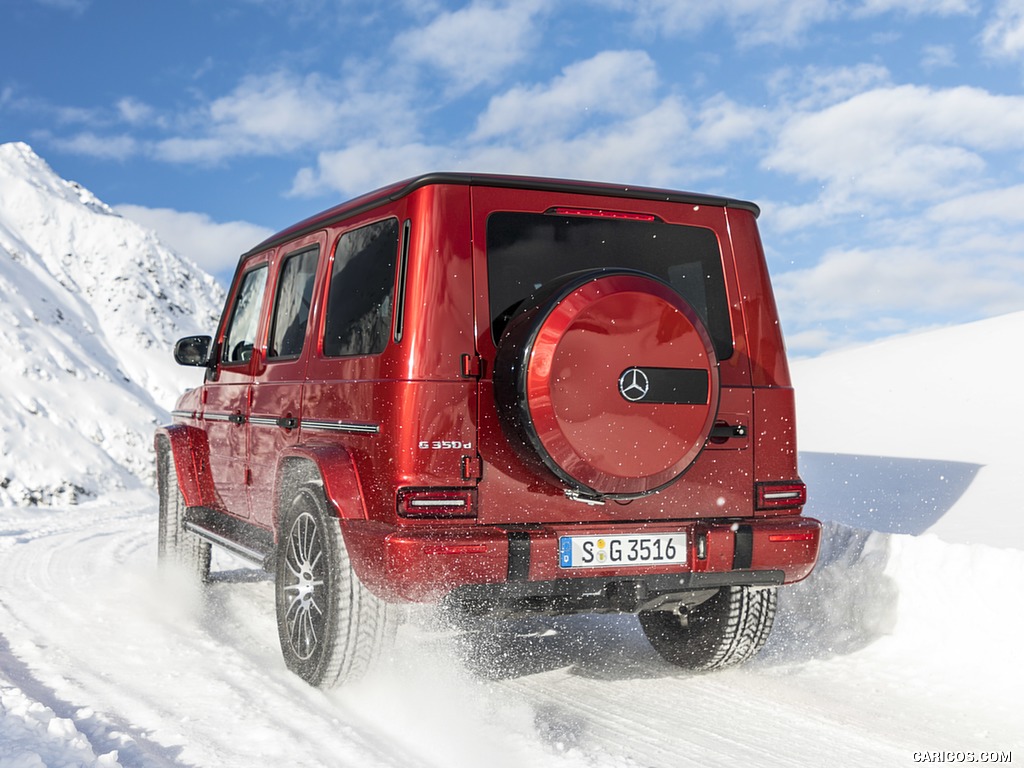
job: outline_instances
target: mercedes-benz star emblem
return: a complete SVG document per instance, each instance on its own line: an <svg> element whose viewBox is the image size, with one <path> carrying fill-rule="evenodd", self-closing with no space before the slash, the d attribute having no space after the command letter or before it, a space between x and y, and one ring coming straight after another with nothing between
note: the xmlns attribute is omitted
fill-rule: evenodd
<svg viewBox="0 0 1024 768"><path fill-rule="evenodd" d="M650 385L648 377L640 368L632 367L625 370L619 378L618 383L620 393L627 401L636 402L645 398L649 391Z"/></svg>

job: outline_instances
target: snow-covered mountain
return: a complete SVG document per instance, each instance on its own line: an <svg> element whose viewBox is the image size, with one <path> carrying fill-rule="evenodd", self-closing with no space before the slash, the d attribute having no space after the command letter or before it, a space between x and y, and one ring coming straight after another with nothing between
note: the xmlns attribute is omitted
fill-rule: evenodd
<svg viewBox="0 0 1024 768"><path fill-rule="evenodd" d="M155 233L121 216L80 185L61 178L25 143L0 144L0 351L4 369L0 381L0 506L73 503L111 489L132 488L152 482L152 427L165 418L180 391L199 382L199 372L177 366L171 357L172 344L180 336L213 330L224 295L212 277L162 244Z"/></svg>

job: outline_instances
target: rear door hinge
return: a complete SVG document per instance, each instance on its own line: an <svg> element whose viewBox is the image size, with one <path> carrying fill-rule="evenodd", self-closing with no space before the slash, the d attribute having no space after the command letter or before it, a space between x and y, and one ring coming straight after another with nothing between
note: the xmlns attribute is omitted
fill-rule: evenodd
<svg viewBox="0 0 1024 768"><path fill-rule="evenodd" d="M483 373L483 361L479 354L475 353L464 353L461 357L461 373L464 378L471 378L480 379Z"/></svg>
<svg viewBox="0 0 1024 768"><path fill-rule="evenodd" d="M482 477L483 464L480 455L478 454L471 456L465 455L461 457L462 476L464 480L472 480L479 481Z"/></svg>

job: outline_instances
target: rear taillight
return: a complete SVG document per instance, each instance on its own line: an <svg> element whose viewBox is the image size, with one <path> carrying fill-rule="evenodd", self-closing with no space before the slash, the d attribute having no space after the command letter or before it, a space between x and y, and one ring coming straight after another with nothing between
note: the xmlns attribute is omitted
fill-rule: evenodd
<svg viewBox="0 0 1024 768"><path fill-rule="evenodd" d="M412 518L463 518L476 516L476 491L472 489L407 489L399 489L397 500L397 509L400 516Z"/></svg>
<svg viewBox="0 0 1024 768"><path fill-rule="evenodd" d="M768 539L770 543L785 543L794 542L813 541L819 533L815 530L803 531L769 534Z"/></svg>
<svg viewBox="0 0 1024 768"><path fill-rule="evenodd" d="M772 510L794 508L803 506L807 499L806 485L800 481L785 481L783 482L765 482L756 484L756 506L758 510Z"/></svg>

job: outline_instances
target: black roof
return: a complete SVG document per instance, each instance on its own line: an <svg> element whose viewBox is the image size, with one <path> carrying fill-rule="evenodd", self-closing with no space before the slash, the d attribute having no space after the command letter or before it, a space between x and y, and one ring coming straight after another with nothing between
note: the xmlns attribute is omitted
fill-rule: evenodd
<svg viewBox="0 0 1024 768"><path fill-rule="evenodd" d="M418 176L386 186L321 212L283 230L254 247L243 256L262 251L372 208L386 201L395 201L422 187L436 184L497 187L585 194L598 194L606 196L736 208L752 212L756 218L760 212L759 206L751 202L719 196L647 187L541 177L445 172L436 172Z"/></svg>

